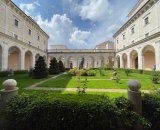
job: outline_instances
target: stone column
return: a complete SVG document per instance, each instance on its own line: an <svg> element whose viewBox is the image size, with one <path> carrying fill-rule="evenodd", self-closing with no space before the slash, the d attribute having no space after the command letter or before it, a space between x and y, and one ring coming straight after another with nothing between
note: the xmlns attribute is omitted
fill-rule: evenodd
<svg viewBox="0 0 160 130"><path fill-rule="evenodd" d="M142 54L142 50L139 50L138 53L138 69L143 69L143 61Z"/></svg>
<svg viewBox="0 0 160 130"><path fill-rule="evenodd" d="M8 57L9 53L8 50L8 46L4 46L2 56L2 62L3 66L2 64L2 70L8 70Z"/></svg>
<svg viewBox="0 0 160 130"><path fill-rule="evenodd" d="M32 63L31 67L34 68L35 66L35 53L33 53Z"/></svg>
<svg viewBox="0 0 160 130"><path fill-rule="evenodd" d="M130 53L128 53L127 56L127 62L128 68L131 68L131 60Z"/></svg>
<svg viewBox="0 0 160 130"><path fill-rule="evenodd" d="M23 48L21 51L20 64L20 69L23 70L24 70L25 60L25 50Z"/></svg>
<svg viewBox="0 0 160 130"><path fill-rule="evenodd" d="M123 61L122 55L120 55L120 68L124 68L123 65L124 64Z"/></svg>
<svg viewBox="0 0 160 130"><path fill-rule="evenodd" d="M159 70L160 68L160 41L158 41L157 43L156 41L155 54L155 58L156 70Z"/></svg>

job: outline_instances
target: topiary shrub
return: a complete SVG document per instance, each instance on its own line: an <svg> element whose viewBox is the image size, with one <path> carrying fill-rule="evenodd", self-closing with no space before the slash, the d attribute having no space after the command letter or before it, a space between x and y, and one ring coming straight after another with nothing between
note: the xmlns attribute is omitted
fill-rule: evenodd
<svg viewBox="0 0 160 130"><path fill-rule="evenodd" d="M36 62L35 67L33 71L33 77L36 78L44 78L48 77L48 71L47 66L43 57L41 55Z"/></svg>
<svg viewBox="0 0 160 130"><path fill-rule="evenodd" d="M116 100L116 103L112 101L108 98L104 96L96 96L83 94L81 95L60 95L56 96L55 94L51 97L45 93L38 96L28 95L20 95L14 98L10 101L5 109L5 116L7 120L7 125L8 129L12 129L35 130L53 130L51 129L58 130L97 130L134 130L134 124L138 122L144 124L143 119L138 115L130 109L130 102L126 99L121 98Z"/></svg>
<svg viewBox="0 0 160 130"><path fill-rule="evenodd" d="M60 70L59 72L59 68L56 58L55 57L50 61L49 74L59 74Z"/></svg>
<svg viewBox="0 0 160 130"><path fill-rule="evenodd" d="M65 72L65 68L62 61L60 60L58 63L59 71L61 72Z"/></svg>

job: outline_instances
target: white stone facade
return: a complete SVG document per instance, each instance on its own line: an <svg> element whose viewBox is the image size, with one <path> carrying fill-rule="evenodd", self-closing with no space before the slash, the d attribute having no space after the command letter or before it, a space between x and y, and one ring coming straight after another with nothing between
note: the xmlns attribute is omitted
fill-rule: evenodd
<svg viewBox="0 0 160 130"><path fill-rule="evenodd" d="M105 45L103 42L103 45L105 47L102 47L102 43L96 46L100 46L104 49L102 49L100 48L87 50L81 49L83 50L79 50L73 49L75 50L67 49L63 49L67 47L59 46L58 48L60 49L57 49L57 45L53 46L52 45L52 49L49 49L48 56L48 64L53 57L54 57L58 60L61 60L66 68L75 68L73 67L79 68L80 63L82 60L83 57L84 59L84 67L87 68L97 68L101 67L106 64L110 65L112 67L114 64L114 56L115 58L114 50L114 43L112 42L105 42ZM110 44L113 44L113 46L108 49L105 48L106 46L110 46Z"/></svg>
<svg viewBox="0 0 160 130"><path fill-rule="evenodd" d="M128 16L128 21L114 34L114 38L116 53L116 60L115 65L119 68L123 68L142 69L146 69L150 70L153 69L153 66L156 65L156 69L160 71L160 0L140 0L136 5L131 11Z"/></svg>
<svg viewBox="0 0 160 130"><path fill-rule="evenodd" d="M27 70L31 67L35 67L34 66L36 60L40 55L45 57L45 58L47 62L47 55L48 39L49 37L39 26L32 18L28 16L21 10L10 0L0 0L0 70L6 70L10 69L17 70Z"/></svg>

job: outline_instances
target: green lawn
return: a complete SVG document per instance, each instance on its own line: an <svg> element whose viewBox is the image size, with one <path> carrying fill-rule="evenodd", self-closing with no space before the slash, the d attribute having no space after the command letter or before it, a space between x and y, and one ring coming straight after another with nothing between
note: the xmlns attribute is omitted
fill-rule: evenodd
<svg viewBox="0 0 160 130"><path fill-rule="evenodd" d="M22 89L29 86L33 84L41 81L47 79L47 78L39 79L35 79L28 76L28 74L18 74L13 76L7 77L0 77L0 89L2 89L2 88L1 84L7 79L15 79L17 82L17 87L19 87L19 89ZM50 75L47 77L49 78L53 76L52 74L52 76Z"/></svg>
<svg viewBox="0 0 160 130"><path fill-rule="evenodd" d="M154 89L153 85L152 82L151 81L151 77L150 75L140 74L132 73L128 76L123 72L125 71L118 71L118 74L120 77L121 78L120 83L116 83L116 81L114 80L110 80L110 77L112 77L112 72L114 71L108 70L106 71L106 76L100 76L97 70L96 74L97 72L96 76L88 76L88 81L86 87L89 88L97 88L116 89L127 89L127 84L130 79L137 79L141 84L143 90L149 90ZM75 76L72 77L68 75L63 75L55 79L53 79L44 83L38 86L41 87L46 87L63 88L75 88L79 86L79 84L77 82L77 77ZM85 78L85 76L81 76L81 82L84 82ZM154 85L155 86L160 88L160 84L156 85ZM81 87L83 86L82 84Z"/></svg>

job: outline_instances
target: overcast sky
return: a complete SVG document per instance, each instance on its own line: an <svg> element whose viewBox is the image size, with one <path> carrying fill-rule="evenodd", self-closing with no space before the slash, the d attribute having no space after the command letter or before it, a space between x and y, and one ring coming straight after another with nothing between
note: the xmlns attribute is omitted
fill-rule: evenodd
<svg viewBox="0 0 160 130"><path fill-rule="evenodd" d="M127 15L129 12L137 2L139 0L12 0L15 4L21 8L25 13L33 18L50 37L49 41L49 45L60 44L64 44L68 46L68 48L75 49L79 49L83 48L85 49L94 48L98 44L107 40L113 40L113 34L124 24L127 19Z"/></svg>

